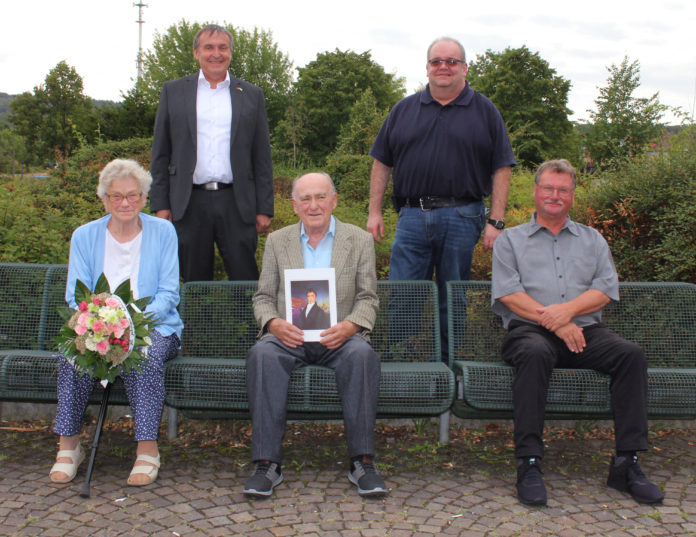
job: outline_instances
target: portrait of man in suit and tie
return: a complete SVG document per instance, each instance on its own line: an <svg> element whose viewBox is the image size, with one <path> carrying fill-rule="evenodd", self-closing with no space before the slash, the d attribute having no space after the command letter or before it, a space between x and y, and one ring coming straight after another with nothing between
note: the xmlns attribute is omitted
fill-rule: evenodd
<svg viewBox="0 0 696 537"><path fill-rule="evenodd" d="M317 302L317 291L313 288L309 288L306 292L306 305L302 307L297 318L297 326L303 330L315 330L326 329L330 327L330 317L328 311L324 310Z"/></svg>
<svg viewBox="0 0 696 537"><path fill-rule="evenodd" d="M180 271L184 281L213 280L214 248L216 243L230 280L256 280L259 274L255 259L257 236L268 228L274 211L272 167L268 124L263 93L260 88L230 75L228 70L233 52L232 34L224 27L212 24L203 27L194 38L193 53L200 66L200 72L163 84L155 124L150 169L153 181L150 193L151 209L157 216L173 221L178 235Z"/></svg>

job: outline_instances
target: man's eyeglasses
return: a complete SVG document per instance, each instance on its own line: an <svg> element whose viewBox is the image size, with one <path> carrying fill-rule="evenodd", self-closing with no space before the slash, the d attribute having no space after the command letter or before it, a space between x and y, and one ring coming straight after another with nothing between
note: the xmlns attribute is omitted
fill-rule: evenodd
<svg viewBox="0 0 696 537"><path fill-rule="evenodd" d="M554 191L558 192L558 195L564 197L569 196L574 190L573 188L569 188L563 187L559 188L555 188L549 185L539 185L539 187L543 193L543 194L548 196L553 195Z"/></svg>
<svg viewBox="0 0 696 537"><path fill-rule="evenodd" d="M118 193L110 194L106 194L107 198L114 204L118 204L122 203L123 199L127 199L128 203L132 204L140 200L142 196L142 193L136 193L132 192L125 195Z"/></svg>
<svg viewBox="0 0 696 537"><path fill-rule="evenodd" d="M445 59L439 58L432 58L427 61L433 67L437 67L444 63L446 63L448 67L452 67L460 63L464 64L465 60L454 58L449 58Z"/></svg>

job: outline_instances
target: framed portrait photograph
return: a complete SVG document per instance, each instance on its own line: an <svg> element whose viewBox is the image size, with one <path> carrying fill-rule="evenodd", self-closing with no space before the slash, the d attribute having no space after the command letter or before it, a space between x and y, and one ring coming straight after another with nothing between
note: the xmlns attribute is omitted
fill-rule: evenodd
<svg viewBox="0 0 696 537"><path fill-rule="evenodd" d="M286 304L286 320L304 331L304 340L317 342L321 339L319 334L337 323L335 272L334 268L327 268L323 269L288 269L284 271Z"/></svg>

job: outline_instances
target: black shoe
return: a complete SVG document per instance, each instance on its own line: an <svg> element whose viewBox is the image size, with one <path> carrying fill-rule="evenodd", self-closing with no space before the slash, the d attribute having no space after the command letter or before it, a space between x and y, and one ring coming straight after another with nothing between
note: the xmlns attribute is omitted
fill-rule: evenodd
<svg viewBox="0 0 696 537"><path fill-rule="evenodd" d="M640 468L635 457L616 457L612 456L611 463L607 485L622 492L628 492L638 503L651 504L661 503L664 499L664 495L656 485L649 481Z"/></svg>
<svg viewBox="0 0 696 537"><path fill-rule="evenodd" d="M247 479L243 492L244 494L257 497L268 497L272 494L274 487L282 482L283 478L280 466L276 463L270 462L264 463L258 461L253 475Z"/></svg>
<svg viewBox="0 0 696 537"><path fill-rule="evenodd" d="M517 494L520 502L527 505L547 505L547 495L545 486L542 480L542 471L538 459L532 457L521 459L521 463L517 466Z"/></svg>
<svg viewBox="0 0 696 537"><path fill-rule="evenodd" d="M362 496L379 496L387 493L386 485L377 472L375 467L374 462L365 462L359 461L351 461L351 467L348 475L349 481L358 487L358 493Z"/></svg>

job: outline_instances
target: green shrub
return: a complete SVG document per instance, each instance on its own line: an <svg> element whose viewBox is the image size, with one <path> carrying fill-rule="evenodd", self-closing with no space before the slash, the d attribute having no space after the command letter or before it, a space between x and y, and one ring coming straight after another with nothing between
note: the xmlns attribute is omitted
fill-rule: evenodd
<svg viewBox="0 0 696 537"><path fill-rule="evenodd" d="M696 282L696 243L693 238L696 227L696 129L692 125L674 137L671 148L654 156L644 156L632 159L622 169L599 174L588 183L585 191L578 193L574 214L578 220L598 229L609 242L620 278L627 281L677 281Z"/></svg>
<svg viewBox="0 0 696 537"><path fill-rule="evenodd" d="M57 263L67 263L70 237L75 228L104 214L104 209L96 194L99 171L113 158L134 158L148 169L151 141L147 139L133 139L120 142L109 142L83 148L77 151L63 167L52 171L48 179L37 179L30 177L8 177L0 181L0 262Z"/></svg>

